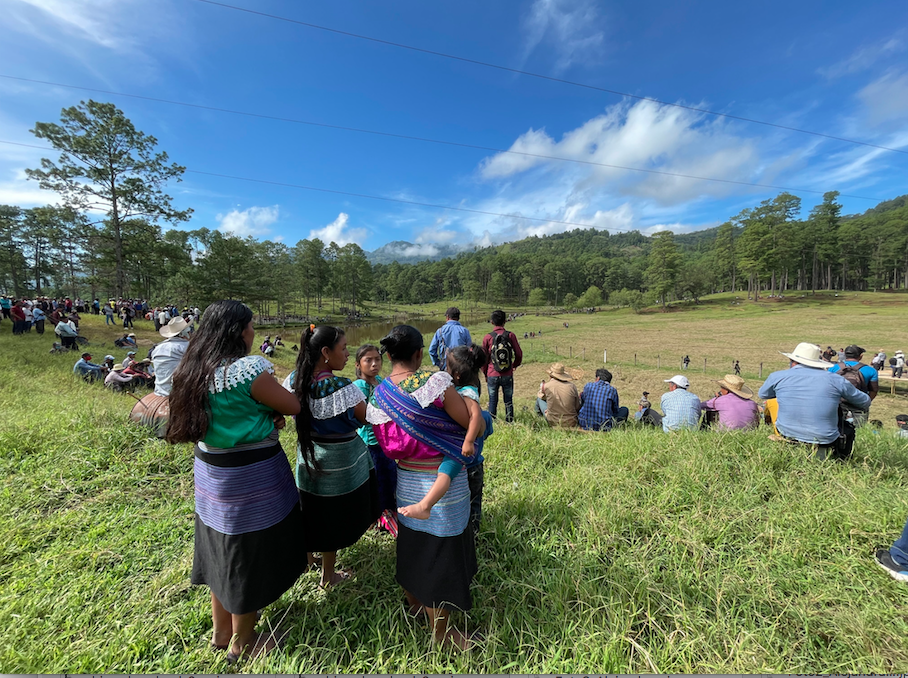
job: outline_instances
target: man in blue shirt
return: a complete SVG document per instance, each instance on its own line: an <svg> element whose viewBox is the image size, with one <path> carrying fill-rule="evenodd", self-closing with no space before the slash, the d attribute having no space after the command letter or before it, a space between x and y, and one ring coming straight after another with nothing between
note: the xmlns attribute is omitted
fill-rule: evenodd
<svg viewBox="0 0 908 678"><path fill-rule="evenodd" d="M698 427L701 414L700 398L687 390L691 384L684 375L677 375L664 382L669 384L669 392L664 394L661 399L661 407L663 412L662 425L665 432L687 428L694 429Z"/></svg>
<svg viewBox="0 0 908 678"><path fill-rule="evenodd" d="M470 346L472 341L469 331L459 323L460 311L457 307L449 307L446 312L446 323L436 331L429 348L429 354L433 365L437 366L440 370L444 370L446 365L446 353L451 348L462 345Z"/></svg>
<svg viewBox="0 0 908 678"><path fill-rule="evenodd" d="M861 362L865 349L853 344L844 349L845 360L834 365L829 369L829 373L838 373L844 375L842 368L853 367L857 368L861 376L861 385L856 384L854 379L850 380L858 389L867 394L871 401L875 398L879 390L878 374L876 369ZM854 409L853 414L856 426L863 426L868 419L869 411Z"/></svg>
<svg viewBox="0 0 908 678"><path fill-rule="evenodd" d="M600 431L609 431L615 425L628 419L628 408L619 407L619 399L617 391L610 383L612 375L606 368L596 369L596 381L586 384L580 396L581 405L578 418L580 427L585 430Z"/></svg>
<svg viewBox="0 0 908 678"><path fill-rule="evenodd" d="M841 399L854 408L868 410L871 401L868 395L861 392L841 376L828 371L830 364L820 358L820 346L808 343L800 343L792 353L781 353L790 360L790 369L771 373L758 392L761 399L777 398L779 411L774 425L780 434L788 439L817 446L816 457L822 460L830 456L844 457L850 452L836 453L835 444L840 435L838 410Z"/></svg>
<svg viewBox="0 0 908 678"><path fill-rule="evenodd" d="M99 365L94 364L90 362L92 357L90 353L83 353L79 361L76 362L73 369L73 373L81 376L87 381L92 382L99 379L103 380L105 375L106 369Z"/></svg>

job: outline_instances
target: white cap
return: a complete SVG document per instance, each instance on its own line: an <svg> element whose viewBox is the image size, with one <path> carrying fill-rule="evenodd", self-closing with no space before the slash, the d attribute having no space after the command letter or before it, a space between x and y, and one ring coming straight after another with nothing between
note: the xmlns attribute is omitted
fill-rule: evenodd
<svg viewBox="0 0 908 678"><path fill-rule="evenodd" d="M673 383L682 388L687 389L690 385L688 378L682 375L676 375L671 378L663 381L666 383Z"/></svg>

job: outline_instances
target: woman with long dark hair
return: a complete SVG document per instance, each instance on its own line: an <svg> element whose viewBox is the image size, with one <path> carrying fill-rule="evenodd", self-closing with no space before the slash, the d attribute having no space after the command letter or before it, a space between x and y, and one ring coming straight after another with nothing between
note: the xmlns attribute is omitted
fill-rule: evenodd
<svg viewBox="0 0 908 678"><path fill-rule="evenodd" d="M240 301L218 301L208 307L173 378L167 439L171 443L195 442L194 476L195 486L195 530L192 584L210 586L213 624L212 647L229 650L228 662L235 663L245 652L253 656L274 648L275 638L259 636L254 630L258 610L278 599L296 580L306 566L304 531L292 471L277 436L286 416L299 413L299 401L273 378L273 366L263 356L248 356L255 338L251 310Z"/></svg>
<svg viewBox="0 0 908 678"><path fill-rule="evenodd" d="M415 517L399 514L398 524L396 579L403 588L412 614L426 613L432 622L435 641L468 650L473 640L449 624L450 610L471 610L470 586L477 567L473 532L468 527L470 515L470 488L463 467L472 460L462 454L466 431L470 421L467 406L454 385L451 373L422 371L424 340L418 330L411 326L402 325L394 328L381 342L382 349L391 359L391 374L375 389L375 405L368 408L368 419L385 455L398 461L397 502L400 507L416 504L430 491L440 473L450 477L449 488L426 516ZM489 413L484 413L479 435L491 430Z"/></svg>
<svg viewBox="0 0 908 678"><path fill-rule="evenodd" d="M310 551L322 552L321 586L327 588L351 576L349 571L335 571L337 550L354 545L380 514L375 471L366 445L357 434L357 429L366 422L366 397L348 378L335 376L334 372L342 370L349 359L346 336L339 327L310 325L302 334L296 370L288 379L302 406L296 424L299 443L296 478Z"/></svg>

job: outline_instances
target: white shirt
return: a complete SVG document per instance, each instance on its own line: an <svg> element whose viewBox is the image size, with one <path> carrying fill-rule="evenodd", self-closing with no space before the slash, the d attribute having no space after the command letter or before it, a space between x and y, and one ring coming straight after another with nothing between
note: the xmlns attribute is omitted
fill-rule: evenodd
<svg viewBox="0 0 908 678"><path fill-rule="evenodd" d="M175 337L166 340L155 347L152 352L151 357L156 377L154 395L169 397L172 386L172 377L188 347L188 340Z"/></svg>

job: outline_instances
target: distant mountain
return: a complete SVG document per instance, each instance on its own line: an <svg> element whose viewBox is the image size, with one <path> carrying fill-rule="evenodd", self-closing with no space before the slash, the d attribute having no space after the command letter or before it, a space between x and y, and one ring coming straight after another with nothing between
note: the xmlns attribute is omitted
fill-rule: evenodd
<svg viewBox="0 0 908 678"><path fill-rule="evenodd" d="M404 241L392 241L373 251L365 254L371 264L389 264L395 262L402 264L412 264L427 260L435 261L447 258L451 258L464 251L472 250L474 248L457 245L415 244Z"/></svg>

